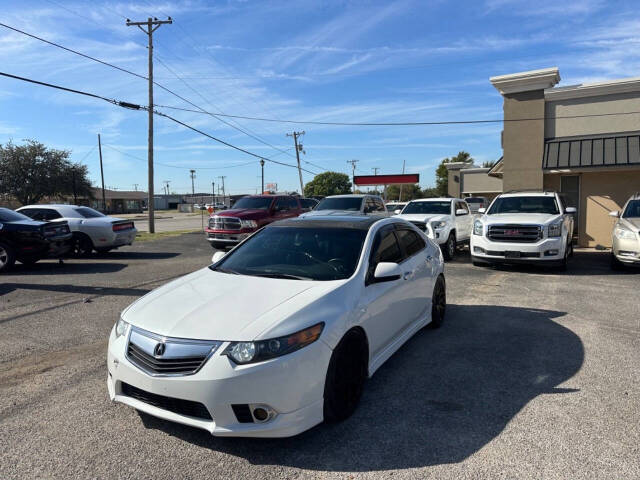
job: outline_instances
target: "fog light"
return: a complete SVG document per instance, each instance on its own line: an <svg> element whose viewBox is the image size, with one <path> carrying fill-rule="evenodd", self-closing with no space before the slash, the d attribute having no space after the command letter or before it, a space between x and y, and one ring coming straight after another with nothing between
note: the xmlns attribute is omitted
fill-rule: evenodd
<svg viewBox="0 0 640 480"><path fill-rule="evenodd" d="M486 250L480 247L476 246L474 248L474 253L480 253L484 254Z"/></svg>
<svg viewBox="0 0 640 480"><path fill-rule="evenodd" d="M269 414L268 413L264 408L255 408L253 412L254 417L259 421L262 422L268 419Z"/></svg>
<svg viewBox="0 0 640 480"><path fill-rule="evenodd" d="M268 421L272 419L276 416L276 412L272 408L267 405L251 405L250 407L254 420L259 423L263 423Z"/></svg>
<svg viewBox="0 0 640 480"><path fill-rule="evenodd" d="M547 250L545 253L545 256L554 256L559 254L559 250L555 249L551 250Z"/></svg>

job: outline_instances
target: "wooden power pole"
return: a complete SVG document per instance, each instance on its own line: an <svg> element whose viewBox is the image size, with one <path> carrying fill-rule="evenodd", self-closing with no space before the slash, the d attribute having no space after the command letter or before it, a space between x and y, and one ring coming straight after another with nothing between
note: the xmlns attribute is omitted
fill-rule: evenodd
<svg viewBox="0 0 640 480"><path fill-rule="evenodd" d="M103 211L106 215L106 208L105 187L104 183L103 164L102 155L101 142L101 138L99 133L98 135L98 139L99 155L100 161L101 181L102 201Z"/></svg>
<svg viewBox="0 0 640 480"><path fill-rule="evenodd" d="M301 168L300 158L299 154L302 149L302 145L298 145L298 140L299 136L306 134L304 131L300 132L294 132L286 135L294 138L295 152L296 150L297 166L299 175L300 187L300 195L304 197L304 189Z"/></svg>
<svg viewBox="0 0 640 480"><path fill-rule="evenodd" d="M148 94L149 98L148 117L148 213L149 233L155 233L154 212L154 176L153 153L153 57L153 32L159 28L162 24L172 24L171 17L164 21L149 17L147 21L137 22L131 22L128 18L125 25L130 26L136 26L148 36Z"/></svg>

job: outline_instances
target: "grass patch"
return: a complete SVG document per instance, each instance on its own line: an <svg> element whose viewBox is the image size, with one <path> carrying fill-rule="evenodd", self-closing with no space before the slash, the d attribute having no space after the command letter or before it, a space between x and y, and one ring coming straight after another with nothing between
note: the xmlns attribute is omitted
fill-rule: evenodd
<svg viewBox="0 0 640 480"><path fill-rule="evenodd" d="M162 232L157 232L152 234L148 232L138 232L136 235L136 242L154 241L160 239L179 236L188 233L200 232L202 230L196 229L190 229L186 230L181 230Z"/></svg>

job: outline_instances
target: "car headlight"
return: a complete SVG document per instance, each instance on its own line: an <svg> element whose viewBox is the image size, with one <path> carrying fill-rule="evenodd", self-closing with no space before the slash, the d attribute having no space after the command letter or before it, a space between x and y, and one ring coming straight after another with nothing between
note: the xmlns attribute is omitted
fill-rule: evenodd
<svg viewBox="0 0 640 480"><path fill-rule="evenodd" d="M614 230L614 234L618 239L623 240L635 240L636 238L635 233L632 231L624 227L620 226L616 226Z"/></svg>
<svg viewBox="0 0 640 480"><path fill-rule="evenodd" d="M562 233L562 228L563 222L561 221L549 225L548 228L548 237L560 237Z"/></svg>
<svg viewBox="0 0 640 480"><path fill-rule="evenodd" d="M473 230L473 234L477 236L482 236L483 234L483 224L481 221L477 220L474 223Z"/></svg>
<svg viewBox="0 0 640 480"><path fill-rule="evenodd" d="M121 318L117 321L115 328L115 332L116 338L118 338L126 334L129 324L126 322Z"/></svg>
<svg viewBox="0 0 640 480"><path fill-rule="evenodd" d="M444 228L447 224L447 222L445 221L432 221L434 222L430 222L432 229L439 229Z"/></svg>
<svg viewBox="0 0 640 480"><path fill-rule="evenodd" d="M244 228L257 228L257 222L254 220L241 220L241 226Z"/></svg>
<svg viewBox="0 0 640 480"><path fill-rule="evenodd" d="M296 351L316 341L319 337L324 327L324 323L319 323L306 329L287 336L266 340L251 342L231 342L227 348L221 354L226 355L236 364L241 365L259 362L291 353Z"/></svg>

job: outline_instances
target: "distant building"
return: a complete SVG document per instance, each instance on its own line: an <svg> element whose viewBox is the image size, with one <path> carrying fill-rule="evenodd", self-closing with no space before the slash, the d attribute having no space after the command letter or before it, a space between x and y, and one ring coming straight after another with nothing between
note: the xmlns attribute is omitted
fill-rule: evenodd
<svg viewBox="0 0 640 480"><path fill-rule="evenodd" d="M487 198L490 201L504 190L501 178L490 175L491 168L480 168L461 162L446 164L448 172L448 193L450 197L462 198L478 196Z"/></svg>

